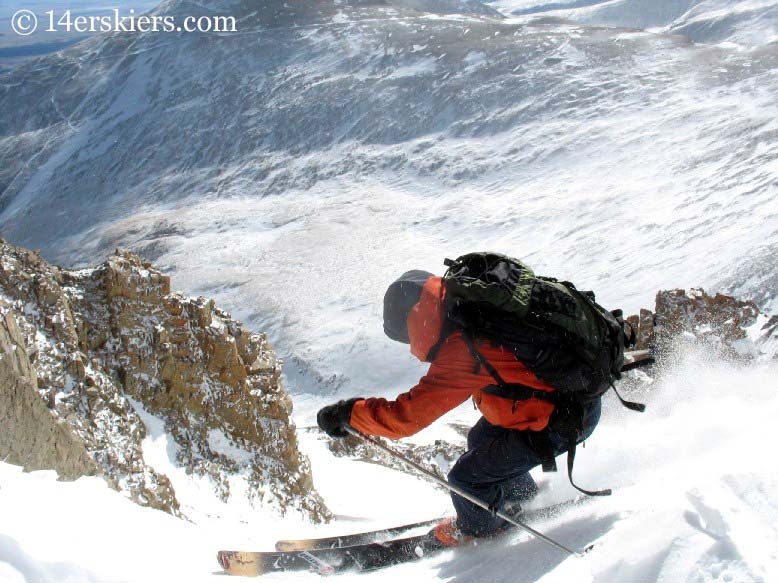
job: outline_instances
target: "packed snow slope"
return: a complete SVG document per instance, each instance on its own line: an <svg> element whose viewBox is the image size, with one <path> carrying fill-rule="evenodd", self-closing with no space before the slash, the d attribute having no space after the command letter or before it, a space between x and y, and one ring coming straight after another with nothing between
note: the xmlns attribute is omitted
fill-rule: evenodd
<svg viewBox="0 0 778 583"><path fill-rule="evenodd" d="M403 347L381 337L381 301L386 284L411 267L441 272L443 258L476 249L492 249L523 257L540 272L593 288L607 307L651 307L656 289L697 285L756 298L767 311L778 312L778 46L768 34L776 2L657 2L667 13L647 16L648 2L493 2L492 7L444 0L241 2L166 2L159 13L215 12L239 16L238 33L213 35L113 35L97 37L0 77L0 233L14 243L41 248L47 258L66 263L92 263L116 245L130 246L163 266L186 293L208 293L254 329L267 330L285 360L299 428L312 427L316 408L339 397L391 395L410 386L424 372ZM735 369L695 353L681 358L642 396L650 408L643 416L621 410L609 397L603 422L575 464L581 485L615 488L614 494L537 527L572 547L599 542L585 559L569 559L521 537L346 580L609 582L775 581L778 474L764 449L777 405L774 364ZM138 509L90 479L65 485L44 474L24 475L3 464L0 497L0 577L13 580L155 581L210 579L217 547L271 548L275 538L311 533L313 527L262 515L185 524ZM315 532L350 531L449 513L448 497L416 479L375 466L331 457L317 431L301 435L319 490L340 520ZM574 497L564 477L537 476L548 484L537 505ZM443 422L414 438L419 441L451 438L456 432ZM445 418L448 423L473 422L475 413L467 405ZM270 577L281 582L319 579L305 574Z"/></svg>

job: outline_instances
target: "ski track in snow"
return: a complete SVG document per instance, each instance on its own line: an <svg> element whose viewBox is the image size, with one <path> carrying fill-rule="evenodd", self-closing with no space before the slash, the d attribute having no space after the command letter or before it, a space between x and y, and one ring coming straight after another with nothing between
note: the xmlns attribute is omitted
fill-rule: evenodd
<svg viewBox="0 0 778 583"><path fill-rule="evenodd" d="M648 4L627 0L501 0L489 3L520 22L551 16L589 24L652 28L651 34L626 28L612 39L613 54L580 44L586 30L574 22L539 25L533 53L515 68L528 86L551 84L496 107L487 92L473 96L493 106L473 109L472 119L404 141L334 141L332 147L278 159L265 183L281 184L279 195L250 196L258 186L242 175L250 161L222 169L216 188L205 170L165 177L192 197L159 203L139 185L127 186L127 199L83 202L81 221L98 225L82 236L64 240L63 257L82 260L116 243L157 249L177 288L212 296L258 330L267 330L285 357L285 373L294 397L302 450L310 456L317 488L338 517L334 524L318 526L250 508L203 507L208 494L184 475L174 475L192 514L190 523L135 505L94 477L63 484L50 472L27 473L0 461L0 582L223 581L214 557L219 548L271 549L275 539L351 532L450 514L448 495L418 479L374 465L332 457L314 426L316 409L343 396L390 396L411 386L425 370L399 345L381 337L381 300L386 284L412 266L440 273L444 257L488 247L521 254L538 272L554 274L597 290L600 301L633 310L651 305L655 291L663 287L720 286L746 256L765 257L729 286L775 298L762 288L774 272L778 159L774 56L776 1L663 0ZM608 396L602 423L576 459L576 480L583 485L614 487L615 493L534 526L572 547L596 546L585 558L573 559L522 535L369 574L338 576L338 581L413 581L586 583L770 583L778 580L778 471L765 446L777 407L775 364L738 369L690 353L681 356L639 396L650 406L644 416L626 412ZM388 70L376 65L388 56L361 35L367 23L351 24L342 13L329 25L300 31L311 44L311 58L288 68L288 87L324 88L385 75L387 82L435 79L439 59L432 42L408 47L414 58ZM21 216L66 157L99 158L111 148L99 136L142 110L143 94L126 93L83 128L67 117L69 130L49 138L57 150L29 181L2 217ZM467 403L412 439L425 444L455 434L447 424L475 422L477 415ZM127 82L151 73L155 49L129 47L126 56ZM537 506L574 497L564 475L535 474L546 485ZM163 435L149 417L148 450L161 467L174 466ZM478 86L479 72L491 65L487 53L463 53L460 73ZM343 60L327 49L347 37L355 68L343 69ZM320 576L299 573L264 576L269 581L315 581ZM373 123L363 111L343 135ZM280 84L268 106L288 106ZM418 19L398 20L395 30L423 26ZM156 90L172 92L181 80L171 78ZM539 73L556 67L567 72L554 79ZM136 211L117 222L115 214L134 207Z"/></svg>

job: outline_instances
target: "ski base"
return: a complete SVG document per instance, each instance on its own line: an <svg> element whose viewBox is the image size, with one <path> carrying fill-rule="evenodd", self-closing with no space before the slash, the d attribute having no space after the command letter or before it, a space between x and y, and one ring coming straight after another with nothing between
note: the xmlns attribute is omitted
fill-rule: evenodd
<svg viewBox="0 0 778 583"><path fill-rule="evenodd" d="M347 571L368 571L416 560L446 549L433 540L429 533L381 542L375 542L375 538L386 537L390 532L398 534L425 526L433 526L442 521L432 520L393 528L337 537L328 537L321 539L303 539L292 541L278 541L284 546L295 546L293 550L281 550L265 552L219 551L217 558L224 571L231 575L256 576L272 572L287 571L312 571L324 576ZM523 521L534 521L550 518L565 510L593 500L588 497L581 497L550 506L522 511L516 517ZM342 543L370 539L373 541L347 545ZM509 529L506 533L516 531Z"/></svg>
<svg viewBox="0 0 778 583"><path fill-rule="evenodd" d="M422 558L445 548L435 545L428 534L380 543L371 543L339 548L295 551L248 552L236 551L219 551L217 557L220 564L226 573L231 575L254 576L280 571L311 571L323 575L329 575L349 570L366 571L382 568Z"/></svg>
<svg viewBox="0 0 778 583"><path fill-rule="evenodd" d="M345 547L374 542L383 542L397 538L407 538L403 535L419 528L432 528L450 517L441 517L441 518L354 534L308 539L286 539L276 542L276 551L291 551L312 550ZM573 499L552 505L527 509L520 509L514 517L523 521L535 521L550 517L564 509L576 506L591 500L589 497L580 496Z"/></svg>
<svg viewBox="0 0 778 583"><path fill-rule="evenodd" d="M442 519L432 519L410 524L364 532L360 533L309 539L295 539L279 540L275 546L277 551L291 551L312 550L343 547L375 542L384 542L395 538L403 534L419 528L431 528L438 524Z"/></svg>

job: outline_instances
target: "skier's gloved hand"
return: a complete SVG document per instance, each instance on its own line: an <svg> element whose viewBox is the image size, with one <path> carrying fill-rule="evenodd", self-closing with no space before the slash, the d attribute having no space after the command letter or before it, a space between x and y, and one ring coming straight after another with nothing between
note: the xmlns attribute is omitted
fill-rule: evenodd
<svg viewBox="0 0 778 583"><path fill-rule="evenodd" d="M363 398L354 398L347 401L343 400L323 408L317 413L317 422L320 428L331 437L342 438L349 436L342 427L349 424L354 403Z"/></svg>

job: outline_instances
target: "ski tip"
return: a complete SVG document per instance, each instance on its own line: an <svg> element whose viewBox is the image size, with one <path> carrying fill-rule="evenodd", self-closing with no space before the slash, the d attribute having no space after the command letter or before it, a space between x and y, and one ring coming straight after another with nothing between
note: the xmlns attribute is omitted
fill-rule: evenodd
<svg viewBox="0 0 778 583"><path fill-rule="evenodd" d="M217 560L219 564L225 571L230 568L230 564L229 560L225 551L217 551Z"/></svg>

